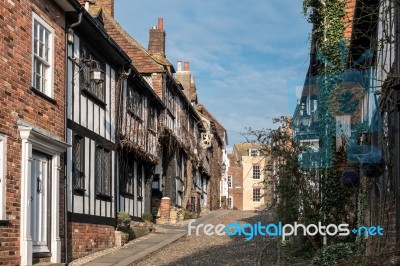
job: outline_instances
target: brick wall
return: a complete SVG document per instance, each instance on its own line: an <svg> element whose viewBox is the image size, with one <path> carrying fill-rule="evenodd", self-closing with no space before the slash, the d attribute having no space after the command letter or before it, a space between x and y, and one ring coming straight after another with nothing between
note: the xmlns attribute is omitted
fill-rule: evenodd
<svg viewBox="0 0 400 266"><path fill-rule="evenodd" d="M232 188L228 188L228 195L232 197L233 203L233 207L238 209L239 210L243 210L243 168L238 166L232 166L228 168L228 175L232 175Z"/></svg>
<svg viewBox="0 0 400 266"><path fill-rule="evenodd" d="M115 243L115 230L114 226L101 225L82 223L69 222L68 225L68 241L69 245L68 249L69 261L82 257L101 250L114 247Z"/></svg>
<svg viewBox="0 0 400 266"><path fill-rule="evenodd" d="M154 73L150 76L152 77L152 81L153 89L158 96L162 99L165 100L164 98L163 91L163 74L158 73Z"/></svg>
<svg viewBox="0 0 400 266"><path fill-rule="evenodd" d="M370 208L368 209L366 217L366 221L368 226L375 226L380 225L384 229L383 236L376 236L367 238L366 251L366 255L375 255L381 252L388 252L396 248L396 237L397 233L396 226L396 205L395 200L391 200L387 202L382 204L378 204L375 195L372 195Z"/></svg>
<svg viewBox="0 0 400 266"><path fill-rule="evenodd" d="M346 39L350 39L352 34L353 24L354 17L355 13L356 0L346 0L345 13L343 20L345 28L343 37Z"/></svg>
<svg viewBox="0 0 400 266"><path fill-rule="evenodd" d="M221 175L222 155L222 151L215 136L211 141L212 143L212 156L210 160L211 177L209 183L207 194L208 205L211 210L215 210L220 208L220 183Z"/></svg>
<svg viewBox="0 0 400 266"><path fill-rule="evenodd" d="M20 206L21 197L20 193L21 187L20 181L21 175L21 142L17 125L17 119L22 119L29 123L45 129L55 136L64 139L64 92L65 42L64 27L65 23L64 12L52 1L35 1L21 0L17 1L0 1L0 8L0 63L0 70L1 74L0 85L0 132L8 136L7 149L6 214L9 224L0 226L0 265L14 265L19 264ZM53 74L54 82L54 103L35 93L31 90L32 60L32 12L34 12L45 20L55 30L54 47L54 70ZM64 228L62 216L60 216L60 229ZM59 200L63 199L62 193ZM61 184L62 190L65 185Z"/></svg>

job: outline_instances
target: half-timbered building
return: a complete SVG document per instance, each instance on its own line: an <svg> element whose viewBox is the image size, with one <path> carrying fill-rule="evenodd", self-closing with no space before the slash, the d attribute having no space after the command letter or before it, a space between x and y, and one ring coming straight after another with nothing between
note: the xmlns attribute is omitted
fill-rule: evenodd
<svg viewBox="0 0 400 266"><path fill-rule="evenodd" d="M134 67L132 67L133 73L122 83L121 92L121 101L118 116L119 120L118 124L119 144L119 193L117 205L118 211L123 211L129 213L132 217L141 218L144 212L151 213L151 196L155 167L160 162L159 153L159 131L162 127L161 122L161 115L165 106L161 100L154 92L149 85L137 71ZM160 179L156 176L156 182Z"/></svg>
<svg viewBox="0 0 400 266"><path fill-rule="evenodd" d="M114 243L114 231L116 223L116 212L118 167L117 138L117 115L117 87L123 83L125 72L130 63L130 59L107 34L103 27L101 16L94 19L86 9L80 5L79 11L68 15L68 19L67 70L67 140L72 146L67 150L66 161L67 199L66 206L68 213L68 249L70 258L76 258L97 250L112 247Z"/></svg>
<svg viewBox="0 0 400 266"><path fill-rule="evenodd" d="M169 197L173 205L180 207L186 207L188 196L185 197L186 184L192 184L193 168L197 167L196 150L199 139L199 131L201 127L199 124L200 119L190 100L186 98L182 85L173 78L174 68L170 62L166 59L165 52L165 31L163 28L163 20L159 19L158 26L154 26L150 31L150 37L148 50L144 48L125 31L115 20L112 15L113 14L112 5L103 5L105 27L107 31L127 53L132 60L132 63L139 72L150 87L162 101L165 107L162 113L160 113L160 125L157 131L159 135L158 152L159 163L154 167L154 173L152 181L152 208L153 214L157 213L158 205L161 197Z"/></svg>

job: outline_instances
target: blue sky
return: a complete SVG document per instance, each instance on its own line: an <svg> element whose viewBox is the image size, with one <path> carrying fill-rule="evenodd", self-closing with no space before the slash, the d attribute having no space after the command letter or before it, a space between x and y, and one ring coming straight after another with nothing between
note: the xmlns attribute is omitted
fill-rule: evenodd
<svg viewBox="0 0 400 266"><path fill-rule="evenodd" d="M302 0L253 0L239 1L217 0L213 1L183 0L158 1L154 0L139 1L123 0L115 0L115 18L143 47L147 48L150 28L157 23L158 18L163 17L166 34L166 56L175 67L178 60L190 62L190 69L195 78L199 101L206 106L228 131L229 145L246 141L238 132L244 132L246 127L257 129L272 127L272 118L291 114L296 101L295 93L296 87L302 86L308 66L309 56L309 37L311 26L302 14Z"/></svg>

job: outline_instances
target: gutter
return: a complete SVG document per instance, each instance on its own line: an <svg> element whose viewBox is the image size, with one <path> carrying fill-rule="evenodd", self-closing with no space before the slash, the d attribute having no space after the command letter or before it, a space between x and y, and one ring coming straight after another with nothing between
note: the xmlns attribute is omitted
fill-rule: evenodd
<svg viewBox="0 0 400 266"><path fill-rule="evenodd" d="M118 51L121 56L121 58L125 61L125 65L129 65L132 61L130 57L126 54L124 50L120 47L118 45L108 34L99 23L99 22L94 19L91 15L85 8L84 6L80 4L77 0L66 0L72 5L73 5L76 10L76 12L80 12L84 17L86 21L87 20L96 28L97 32L101 34L104 39L110 44L115 51Z"/></svg>

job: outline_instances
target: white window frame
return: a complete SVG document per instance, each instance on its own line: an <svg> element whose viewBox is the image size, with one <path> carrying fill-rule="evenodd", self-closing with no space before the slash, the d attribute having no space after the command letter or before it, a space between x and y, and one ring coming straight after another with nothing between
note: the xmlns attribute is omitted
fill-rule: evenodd
<svg viewBox="0 0 400 266"><path fill-rule="evenodd" d="M257 203L261 202L261 188L253 188L253 192L252 196L253 202ZM259 191L258 200L259 201L255 200L255 190L258 190Z"/></svg>
<svg viewBox="0 0 400 266"><path fill-rule="evenodd" d="M32 50L32 80L31 84L33 88L39 91L52 98L54 98L53 91L54 56L54 29L39 16L35 13L32 13L32 44L31 42L32 47L31 52ZM49 48L48 55L48 63L47 61L48 69L45 74L46 81L43 89L41 90L35 87L35 55L34 46L35 38L34 40L35 30L35 22L36 22L49 32L48 41L49 42L48 47ZM42 61L44 60L39 60Z"/></svg>
<svg viewBox="0 0 400 266"><path fill-rule="evenodd" d="M228 175L227 180L228 188L232 188L233 186L232 182L233 180L232 175Z"/></svg>
<svg viewBox="0 0 400 266"><path fill-rule="evenodd" d="M7 159L6 155L7 147L7 137L4 135L0 134L0 220L6 220L6 216L5 207L6 203L5 194L6 184L7 162L6 164Z"/></svg>
<svg viewBox="0 0 400 266"><path fill-rule="evenodd" d="M253 165L253 170L252 168L253 172L253 180L260 180L261 178L261 170L260 165ZM259 169L257 170L258 174L258 176L256 179L255 177L256 169Z"/></svg>
<svg viewBox="0 0 400 266"><path fill-rule="evenodd" d="M259 150L257 149L249 149L249 156L251 157L255 157L259 156ZM256 155L253 155L253 153L254 151Z"/></svg>
<svg viewBox="0 0 400 266"><path fill-rule="evenodd" d="M234 197L230 196L228 198L228 208L231 209L233 208L233 198Z"/></svg>

